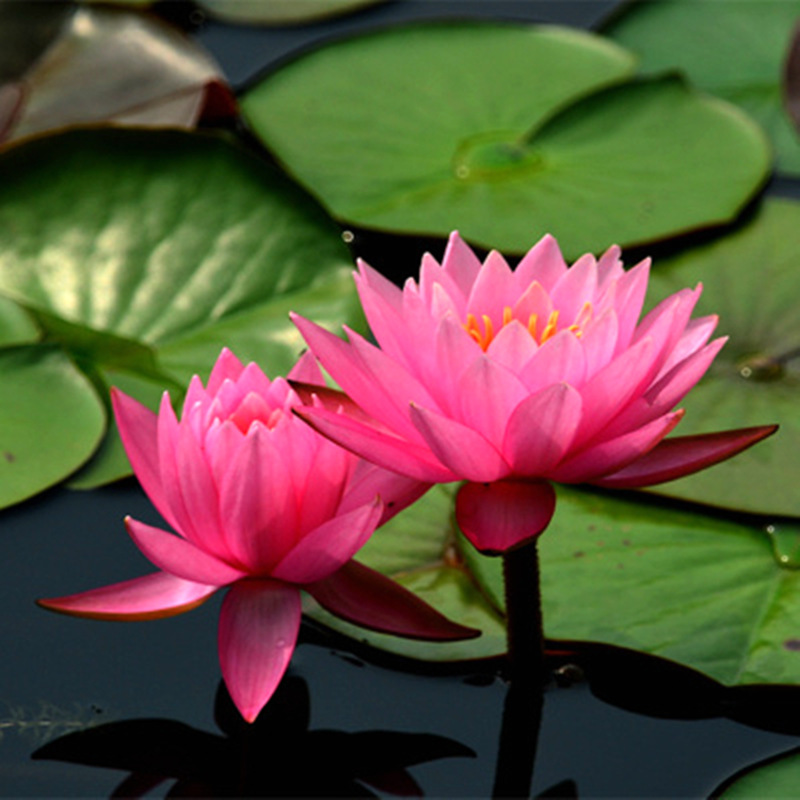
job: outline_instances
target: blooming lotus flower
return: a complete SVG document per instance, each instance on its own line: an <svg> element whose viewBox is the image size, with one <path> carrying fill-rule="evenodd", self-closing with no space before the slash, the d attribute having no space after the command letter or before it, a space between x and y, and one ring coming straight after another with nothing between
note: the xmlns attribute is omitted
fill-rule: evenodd
<svg viewBox="0 0 800 800"><path fill-rule="evenodd" d="M301 617L301 588L307 590L326 609L357 624L400 635L434 639L468 638L478 632L452 623L409 592L351 558L380 524L421 495L429 485L374 466L319 435L291 413L301 402L284 378L271 381L254 363L244 366L230 351L223 350L204 388L197 375L191 381L179 421L165 392L158 415L116 389L111 399L120 433L134 471L153 503L178 536L127 517L126 526L137 547L161 570L150 575L79 594L38 601L46 608L78 616L122 620L138 620L170 616L192 609L223 587L229 587L221 608L218 643L223 678L244 719L253 721L280 681L293 652ZM322 381L317 365L308 353L289 375L313 385Z"/></svg>
<svg viewBox="0 0 800 800"><path fill-rule="evenodd" d="M441 265L428 254L422 260L419 282L409 279L402 290L360 261L356 281L364 311L379 348L349 330L347 343L300 316L293 318L314 353L352 402L346 415L333 410L345 400L329 393L325 407L299 411L318 431L373 462L426 482L466 481L457 494L456 517L467 538L483 553L502 553L538 535L550 521L556 504L551 482L626 488L647 486L690 474L735 454L775 431L774 426L665 439L684 414L674 408L707 369L726 339L709 340L718 320L715 316L691 318L701 287L673 294L640 320L648 279L648 259L626 272L614 246L598 260L587 254L568 268L553 237L545 235L512 270L500 254L492 251L482 263L456 233L452 233Z"/></svg>

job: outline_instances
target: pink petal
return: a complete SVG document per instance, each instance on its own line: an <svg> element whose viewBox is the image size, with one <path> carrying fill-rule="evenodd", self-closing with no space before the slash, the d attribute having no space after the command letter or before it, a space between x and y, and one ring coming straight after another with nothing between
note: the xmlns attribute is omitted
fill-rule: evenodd
<svg viewBox="0 0 800 800"><path fill-rule="evenodd" d="M650 259L645 259L630 270L614 284L608 288L614 292L613 303L618 319L618 344L617 353L621 353L623 348L630 346L634 331L642 311L649 279L650 265Z"/></svg>
<svg viewBox="0 0 800 800"><path fill-rule="evenodd" d="M717 325L719 319L715 314L690 320L683 332L662 366L659 378L678 364L700 350L707 342Z"/></svg>
<svg viewBox="0 0 800 800"><path fill-rule="evenodd" d="M186 509L190 511L196 538L191 539L207 551L223 558L227 555L223 526L220 516L218 489L207 458L193 432L187 424L180 426L177 444L176 461L180 484L180 490Z"/></svg>
<svg viewBox="0 0 800 800"><path fill-rule="evenodd" d="M178 533L195 542L199 541L191 516L186 508L181 490L180 474L176 460L178 439L180 435L180 427L171 405L169 395L165 392L162 397L157 420L158 434L158 449L159 469L166 502L168 506L168 513L163 516Z"/></svg>
<svg viewBox="0 0 800 800"><path fill-rule="evenodd" d="M584 413L581 426L575 443L577 447L590 440L601 431L608 422L625 408L631 400L643 392L643 384L651 373L653 346L652 341L647 337L619 355L579 388L584 402Z"/></svg>
<svg viewBox="0 0 800 800"><path fill-rule="evenodd" d="M112 406L123 444L132 467L144 491L162 515L173 528L179 528L170 509L160 471L158 453L158 418L155 413L113 386L111 390Z"/></svg>
<svg viewBox="0 0 800 800"><path fill-rule="evenodd" d="M413 352L417 334L416 326L410 324L405 307L406 293L370 268L362 262L362 273L356 276L356 283L364 312L373 335L380 344L382 350L392 357L398 359L407 367L409 351ZM418 302L417 317L421 311L424 317L430 316L426 308Z"/></svg>
<svg viewBox="0 0 800 800"><path fill-rule="evenodd" d="M190 380L189 385L184 400L182 413L185 414L196 405L202 406L208 404L209 400L206 390L203 386L202 382L198 375L194 375Z"/></svg>
<svg viewBox="0 0 800 800"><path fill-rule="evenodd" d="M463 423L477 431L498 448L502 447L503 438L508 420L514 410L529 394L525 385L507 368L495 363L486 356L481 356L472 363L462 375L457 388L457 393L460 399L461 411L460 418Z"/></svg>
<svg viewBox="0 0 800 800"><path fill-rule="evenodd" d="M612 282L616 281L623 277L625 273L621 258L620 260L621 251L620 247L616 245L611 245L602 255L597 261L598 275L598 295Z"/></svg>
<svg viewBox="0 0 800 800"><path fill-rule="evenodd" d="M377 495L384 501L384 512L378 526L383 524L419 498L431 487L431 483L419 481L379 467L362 459L358 459L355 470L338 510L339 515L346 513L373 500Z"/></svg>
<svg viewBox="0 0 800 800"><path fill-rule="evenodd" d="M287 375L287 379L291 381L297 381L309 384L325 385L324 377L316 359L311 351L306 351L301 356Z"/></svg>
<svg viewBox="0 0 800 800"><path fill-rule="evenodd" d="M355 419L365 423L373 420L343 392L329 387L299 382L292 380L291 387L304 406L323 408L332 412L341 412L343 416ZM297 409L293 409L293 413L297 414Z"/></svg>
<svg viewBox="0 0 800 800"><path fill-rule="evenodd" d="M559 326L570 326L585 303L594 301L597 284L597 265L593 256L587 254L574 263L556 284L550 294L554 309L559 310Z"/></svg>
<svg viewBox="0 0 800 800"><path fill-rule="evenodd" d="M163 571L192 582L220 587L238 580L246 575L244 571L236 568L207 553L183 538L126 516L125 523L128 531L135 544L152 563Z"/></svg>
<svg viewBox="0 0 800 800"><path fill-rule="evenodd" d="M427 442L436 458L459 479L473 480L481 482L497 480L509 474L510 467L498 450L479 432L456 421L443 416L431 410L411 405L411 418Z"/></svg>
<svg viewBox="0 0 800 800"><path fill-rule="evenodd" d="M295 490L283 456L273 444L268 429L256 421L229 467L220 490L221 506L221 517L224 521L227 544L232 555L252 573L264 572L269 569L287 553L295 542L297 514Z"/></svg>
<svg viewBox="0 0 800 800"><path fill-rule="evenodd" d="M367 413L380 420L397 433L413 441L420 439L408 416L408 404L413 402L436 408L436 402L425 386L413 375L397 362L390 358L380 349L374 346L357 334L347 331L353 348L364 367L369 383L369 393L364 402L358 394L351 395ZM432 354L418 353L417 359L423 361L429 360L431 368L435 366L435 360ZM342 388L347 392L348 388L343 384Z"/></svg>
<svg viewBox="0 0 800 800"><path fill-rule="evenodd" d="M363 338L352 333L353 342L348 344L319 326L296 315L291 316L311 349L329 373L349 397L368 414L378 419L393 430L414 441L419 439L408 419L406 410L408 401L421 396L427 398L429 394L398 364L388 365L389 359L376 348L363 341L358 351L353 343ZM393 378L399 385L390 384L379 371L385 366ZM369 351L368 363L363 360Z"/></svg>
<svg viewBox="0 0 800 800"><path fill-rule="evenodd" d="M469 297L473 285L481 268L481 262L467 244L461 238L457 231L453 231L449 238L442 262L443 269L451 276L465 298Z"/></svg>
<svg viewBox="0 0 800 800"><path fill-rule="evenodd" d="M771 435L778 429L778 425L771 425L666 439L646 455L619 471L592 482L600 486L615 488L637 488L670 481L701 470L732 457Z"/></svg>
<svg viewBox="0 0 800 800"><path fill-rule="evenodd" d="M574 457L567 460L548 475L554 481L569 483L590 481L621 469L654 448L678 423L685 413L681 410L658 418L639 428L613 439L591 446Z"/></svg>
<svg viewBox="0 0 800 800"><path fill-rule="evenodd" d="M320 433L348 450L382 467L422 481L431 483L455 481L458 477L436 460L428 447L415 444L389 434L355 419L321 408L294 409L295 414L304 420Z"/></svg>
<svg viewBox="0 0 800 800"><path fill-rule="evenodd" d="M303 532L311 531L337 514L344 492L359 459L352 453L316 433L313 429L299 418L293 417L291 430L287 428L287 435L279 445L293 474L293 481L298 499L298 531ZM375 499L374 495L367 500Z"/></svg>
<svg viewBox="0 0 800 800"><path fill-rule="evenodd" d="M646 316L634 333L633 342L640 341L644 338L651 338L655 344L654 359L654 379L678 342L688 323L703 287L699 286L696 290L683 289L661 303Z"/></svg>
<svg viewBox="0 0 800 800"><path fill-rule="evenodd" d="M491 251L484 262L473 285L467 301L467 309L478 316L487 315L493 320L498 328L502 319L505 306L510 305L515 296L513 274L507 262L497 251Z"/></svg>
<svg viewBox="0 0 800 800"><path fill-rule="evenodd" d="M276 689L291 659L297 639L301 617L301 594L296 588L271 580L246 580L233 585L226 595L220 612L218 642L220 662L224 680L233 701L246 721L253 722Z"/></svg>
<svg viewBox="0 0 800 800"><path fill-rule="evenodd" d="M618 339L618 319L614 308L609 308L598 317L592 320L584 330L580 343L584 353L585 369L584 380L588 381L598 372L609 364L614 356Z"/></svg>
<svg viewBox="0 0 800 800"><path fill-rule="evenodd" d="M244 369L242 362L225 346L222 350L210 374L207 384L207 393L212 396L217 393L225 380L236 381Z"/></svg>
<svg viewBox="0 0 800 800"><path fill-rule="evenodd" d="M197 607L217 591L219 587L194 583L164 572L157 572L145 576L76 594L54 598L36 600L39 606L72 616L104 620L135 621L155 619L178 615Z"/></svg>
<svg viewBox="0 0 800 800"><path fill-rule="evenodd" d="M271 572L272 576L281 580L297 584L313 583L326 577L337 570L345 563L365 544L376 528L383 514L384 502L376 497L370 503L345 514L334 517L304 536Z"/></svg>
<svg viewBox="0 0 800 800"><path fill-rule="evenodd" d="M534 280L540 284L549 295L557 282L568 270L555 237L547 233L533 248L531 248L520 261L515 270L515 281L516 293L521 295Z"/></svg>
<svg viewBox="0 0 800 800"><path fill-rule="evenodd" d="M537 353L539 346L526 328L518 320L514 319L500 330L491 342L486 351L486 355L498 364L502 365L519 375L524 371L525 367Z"/></svg>
<svg viewBox="0 0 800 800"><path fill-rule="evenodd" d="M587 366L583 347L579 339L570 331L562 330L539 347L538 351L518 373L520 379L532 395L553 384L564 382L579 388L584 382Z"/></svg>
<svg viewBox="0 0 800 800"><path fill-rule="evenodd" d="M374 296L379 296L397 315L402 315L403 305L402 291L399 287L361 259L357 259L358 272L353 277L361 297L361 289L366 290Z"/></svg>
<svg viewBox="0 0 800 800"><path fill-rule="evenodd" d="M367 628L408 638L445 641L473 638L480 635L480 631L452 622L414 594L387 577L353 560L325 579L304 587L322 607L331 613L350 622Z"/></svg>
<svg viewBox="0 0 800 800"><path fill-rule="evenodd" d="M288 389L283 378L277 378L275 382L271 381L260 367L255 362L251 362L246 365L237 379L236 384L240 391L243 397L249 394L265 397L269 397L274 390L274 383L278 382L283 384L281 392L283 394L281 399L285 398ZM306 352L305 357L309 356ZM313 363L313 355L311 358Z"/></svg>
<svg viewBox="0 0 800 800"><path fill-rule="evenodd" d="M660 379L641 397L636 399L613 421L603 430L603 437L612 438L639 427L664 414L674 408L688 392L702 377L725 342L727 337L722 337L696 352L676 366Z"/></svg>
<svg viewBox="0 0 800 800"><path fill-rule="evenodd" d="M474 360L483 356L481 348L466 332L463 326L450 316L441 320L436 333L434 346L435 364L437 375L431 386L431 391L435 396L438 406L443 412L451 416L459 413L459 400L455 389L462 374Z"/></svg>
<svg viewBox="0 0 800 800"><path fill-rule="evenodd" d="M534 477L542 476L561 460L573 441L581 419L583 405L580 393L565 383L553 385L530 397L519 405L509 420L505 435L503 450L510 462L515 475Z"/></svg>
<svg viewBox="0 0 800 800"><path fill-rule="evenodd" d="M488 555L497 555L530 541L543 532L552 518L555 508L555 494L549 483L542 481L529 482L510 480L491 483L466 483L459 490L456 500L456 519L461 530L471 543L481 552Z"/></svg>
<svg viewBox="0 0 800 800"><path fill-rule="evenodd" d="M549 294L538 281L533 281L516 300L512 307L513 317L517 319L527 328L531 315L535 315L537 319L537 329L540 334L553 311L553 304Z"/></svg>
<svg viewBox="0 0 800 800"><path fill-rule="evenodd" d="M422 301L428 308L433 308L435 303L440 305L445 296L448 300L447 305L454 309L462 310L466 306L467 295L463 293L451 275L445 270L440 265L428 252L423 255L420 269L419 290ZM439 300L435 299L437 292L441 296Z"/></svg>

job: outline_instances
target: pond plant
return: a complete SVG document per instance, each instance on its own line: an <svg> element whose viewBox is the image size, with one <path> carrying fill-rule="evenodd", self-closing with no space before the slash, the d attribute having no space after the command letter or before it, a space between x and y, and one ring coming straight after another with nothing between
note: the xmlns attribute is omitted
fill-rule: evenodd
<svg viewBox="0 0 800 800"><path fill-rule="evenodd" d="M796 202L760 198L777 153L778 170L797 172L800 45L790 27L800 3L744 2L723 13L715 3L658 0L619 7L601 35L513 21L441 20L377 28L315 46L234 90L202 48L167 22L131 9L84 6L37 19L46 57L24 61L0 98L0 375L0 506L11 506L63 480L87 490L133 473L170 531L127 517L128 535L159 571L98 589L39 600L46 609L97 619L140 620L179 615L224 590L217 639L222 676L247 740L289 668L303 614L379 648L435 662L500 656L508 684L493 795L529 796L544 687L551 678L545 637L605 642L684 663L723 683L799 683L800 610L797 380L800 348ZM710 34L717 27L741 31L762 24L766 46L750 52L750 73L726 84L729 47ZM74 102L73 88L100 63L96 104ZM240 5L235 22L269 16L265 2ZM684 24L692 25L686 47L661 46ZM194 13L225 15L225 3L193 4ZM179 69L161 82L167 52L178 54ZM345 2L369 19L381 3ZM100 33L82 54L72 44L95 28ZM617 242L639 262L626 269ZM297 11L274 3L275 20ZM110 42L140 41L129 53Z"/></svg>

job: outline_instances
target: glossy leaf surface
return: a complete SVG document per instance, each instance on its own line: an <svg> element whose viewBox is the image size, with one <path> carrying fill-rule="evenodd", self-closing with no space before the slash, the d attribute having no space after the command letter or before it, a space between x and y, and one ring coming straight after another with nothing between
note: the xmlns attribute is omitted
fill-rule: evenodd
<svg viewBox="0 0 800 800"><path fill-rule="evenodd" d="M800 135L792 126L784 104L782 87L784 66L795 24L800 16L800 3L795 0L738 0L732 3L700 2L693 0L655 0L651 2L630 3L625 12L614 19L602 32L640 55L642 72L649 74L678 69L685 73L696 86L740 106L766 129L776 150L778 170L800 174Z"/></svg>
<svg viewBox="0 0 800 800"><path fill-rule="evenodd" d="M255 158L219 138L173 132L106 131L74 132L12 148L1 158L5 181L0 189L0 292L31 310L50 338L75 355L100 384L118 383L152 404L164 389L171 389L175 400L193 372L205 376L222 348L227 345L275 374L287 370L303 347L287 313L292 308L312 315L324 305L323 320L360 324L349 273L351 261L338 230L309 198ZM127 471L120 447L109 443L94 472L81 474L80 483L87 487Z"/></svg>
<svg viewBox="0 0 800 800"><path fill-rule="evenodd" d="M311 189L337 217L365 227L445 236L455 228L474 244L520 253L545 232L554 234L569 258L606 248L610 242L639 243L727 220L734 216L766 176L769 158L763 133L736 109L696 93L676 79L627 83L600 91L623 80L634 68L629 54L596 37L559 28L465 24L398 28L335 44L302 57L272 74L245 95L242 107L259 135L302 183Z"/></svg>
<svg viewBox="0 0 800 800"><path fill-rule="evenodd" d="M672 258L658 260L653 269L648 297L651 306L677 289L703 282L704 289L696 311L698 315L717 313L720 318L717 333L731 337L702 381L691 391L681 406L687 409L678 431L682 435L743 426L780 423L777 435L729 461L695 475L653 488L660 493L705 503L766 514L800 516L800 460L800 403L797 396L800 383L800 282L797 255L800 250L800 203L784 200L768 200L748 223L708 244L688 250Z"/></svg>
<svg viewBox="0 0 800 800"><path fill-rule="evenodd" d="M549 637L607 642L666 657L698 669L724 683L800 682L800 658L797 633L800 619L800 571L778 561L767 533L755 522L747 524L659 504L647 505L622 495L581 492L560 487L555 518L540 540L545 633ZM500 562L477 558L466 550L468 561L496 604L501 602L502 576Z"/></svg>

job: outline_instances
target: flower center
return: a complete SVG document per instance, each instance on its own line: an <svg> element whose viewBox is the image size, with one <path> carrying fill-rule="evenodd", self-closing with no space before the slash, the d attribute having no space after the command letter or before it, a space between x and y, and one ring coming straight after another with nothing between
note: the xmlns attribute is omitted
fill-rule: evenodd
<svg viewBox="0 0 800 800"><path fill-rule="evenodd" d="M261 396L252 392L247 394L243 400L229 418L239 429L243 434L247 434L253 422L258 421L265 425L268 429L273 429L278 423L285 413L282 408L271 408Z"/></svg>
<svg viewBox="0 0 800 800"><path fill-rule="evenodd" d="M471 337L481 348L485 353L495 336L494 325L491 318L487 314L481 315L481 321L474 313L469 313L464 328ZM526 327L533 339L540 345L555 335L559 330L560 310L554 310L550 314L544 325L540 327L539 314L529 314ZM586 325L590 321L592 314L592 303L586 302L576 316L573 323L561 329L572 331L576 337L580 338ZM516 319L510 306L504 306L502 322L498 331Z"/></svg>

